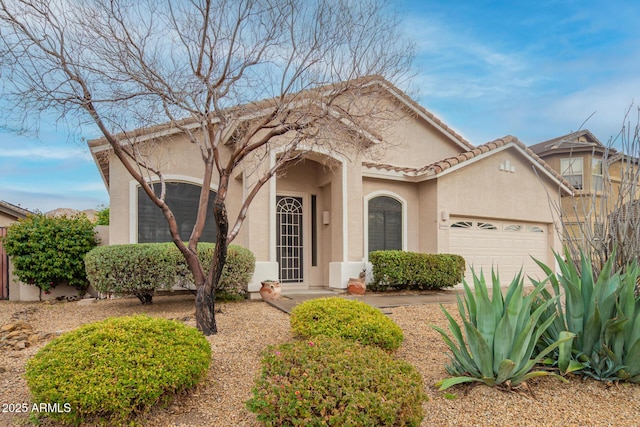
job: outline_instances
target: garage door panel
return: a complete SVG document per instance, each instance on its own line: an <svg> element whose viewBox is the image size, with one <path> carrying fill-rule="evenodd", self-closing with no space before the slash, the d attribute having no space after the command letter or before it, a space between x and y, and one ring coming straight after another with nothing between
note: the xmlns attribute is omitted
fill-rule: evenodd
<svg viewBox="0 0 640 427"><path fill-rule="evenodd" d="M467 227L450 227L450 252L463 256L467 264L465 279L472 284L471 266L478 273L482 270L488 279L493 267L498 270L502 284L507 285L518 272L523 271L526 276L540 277L543 273L530 256L548 263L549 234L543 231L549 228L544 224L519 224L515 222L508 223L496 220L462 219L451 218L453 224L463 222ZM488 223L496 229L486 229Z"/></svg>

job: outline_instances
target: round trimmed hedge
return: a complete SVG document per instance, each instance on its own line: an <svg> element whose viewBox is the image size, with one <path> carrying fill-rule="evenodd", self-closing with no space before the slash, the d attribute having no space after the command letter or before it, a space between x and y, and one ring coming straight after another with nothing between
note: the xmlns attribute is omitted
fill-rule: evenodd
<svg viewBox="0 0 640 427"><path fill-rule="evenodd" d="M389 351L396 350L401 344L404 338L401 328L378 309L357 300L351 300L340 297L331 297L310 300L298 305L292 310L290 320L293 332L301 337L312 338L318 336L338 337L356 341L362 344L376 346Z"/></svg>
<svg viewBox="0 0 640 427"><path fill-rule="evenodd" d="M38 352L27 364L25 377L35 403L58 404L70 411L50 412L45 415L63 423L78 424L83 422L117 424L125 422L137 413L142 413L155 405L168 403L176 394L197 384L207 372L211 357L210 345L203 335L196 329L175 321L139 315L138 316L116 317L88 324L54 339Z"/></svg>
<svg viewBox="0 0 640 427"><path fill-rule="evenodd" d="M419 426L424 416L422 403L428 399L423 390L422 378L415 368L407 362L396 359L382 349L339 338L317 337L316 339L283 344L276 347L271 346L263 353L262 371L252 390L254 396L246 402L248 409L257 414L257 419L267 426L359 426Z"/></svg>

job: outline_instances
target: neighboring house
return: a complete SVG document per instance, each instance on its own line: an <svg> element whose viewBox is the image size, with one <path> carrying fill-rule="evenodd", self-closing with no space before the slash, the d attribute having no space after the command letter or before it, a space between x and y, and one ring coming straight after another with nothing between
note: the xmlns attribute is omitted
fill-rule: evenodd
<svg viewBox="0 0 640 427"><path fill-rule="evenodd" d="M11 269L9 259L4 249L0 240L0 299L9 299L15 291L19 285L19 284L12 281ZM0 200L0 239L6 234L6 228L20 219L24 218L31 212L13 204Z"/></svg>
<svg viewBox="0 0 640 427"><path fill-rule="evenodd" d="M604 146L589 130L582 130L530 146L529 148L566 179L575 190L573 195L564 195L561 205L561 212L564 217L565 240L576 240L582 244L585 232L594 234L587 239L604 238L606 220L616 207L625 204L617 200L623 175L634 171L638 162L611 147Z"/></svg>
<svg viewBox="0 0 640 427"><path fill-rule="evenodd" d="M570 184L516 138L509 136L475 147L433 115L386 81L380 79L377 83L384 89L376 96L385 96L399 116L368 150L348 156L318 149L307 153L302 161L288 167L283 175L272 179L255 198L235 243L249 248L256 255L256 270L248 290L257 292L261 280L279 279L284 289L305 289L315 287L346 288L349 277L357 277L367 261L370 250L397 249L429 253L458 253L478 270L499 267L501 278L506 282L522 269L529 275L542 273L532 260L531 255L553 266L552 248L559 251L561 244L548 199L560 200L561 195L571 193ZM164 218L122 166L104 140L93 140L89 146L110 195L110 216L109 239L111 244L170 240ZM152 141L165 160L163 174L172 184L167 189L167 203L177 207L175 214L182 229L189 230L193 224L202 170L196 148L180 134L157 133L157 128L133 132ZM229 189L230 219L237 211L245 180L252 179L249 169L239 170ZM206 230L202 240L214 240L215 229ZM375 155L384 146L389 147L382 156Z"/></svg>

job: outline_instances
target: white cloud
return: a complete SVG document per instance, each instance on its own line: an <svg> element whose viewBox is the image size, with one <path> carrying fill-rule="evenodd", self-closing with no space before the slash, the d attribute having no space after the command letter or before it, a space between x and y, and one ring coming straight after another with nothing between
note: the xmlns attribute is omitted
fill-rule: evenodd
<svg viewBox="0 0 640 427"><path fill-rule="evenodd" d="M416 56L415 67L418 74L416 86L420 87L422 94L430 97L447 98L457 98L465 100L487 97L494 99L527 89L536 83L540 77L530 71L530 60L523 51L516 52L503 48L491 46L470 32L460 30L442 20L422 17L408 17L406 25L408 36L416 42Z"/></svg>
<svg viewBox="0 0 640 427"><path fill-rule="evenodd" d="M85 160L90 160L91 156L87 149L77 148L61 148L57 146L41 146L43 147L19 148L7 148L3 147L0 151L0 158L20 158L38 160L64 160L78 158Z"/></svg>

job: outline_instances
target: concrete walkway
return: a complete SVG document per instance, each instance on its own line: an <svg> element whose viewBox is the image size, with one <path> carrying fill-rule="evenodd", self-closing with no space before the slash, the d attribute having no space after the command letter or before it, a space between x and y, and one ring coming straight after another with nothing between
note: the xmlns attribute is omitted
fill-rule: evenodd
<svg viewBox="0 0 640 427"><path fill-rule="evenodd" d="M438 303L455 303L457 296L464 291L460 289L455 289L432 291L426 291L419 293L403 294L389 293L391 294L375 293L367 293L362 296L349 295L344 292L342 292L321 289L317 290L283 292L279 299L272 301L267 301L269 304L289 314L293 308L298 304L311 299L319 298L340 296L345 298L358 300L383 310L395 307L404 306Z"/></svg>

